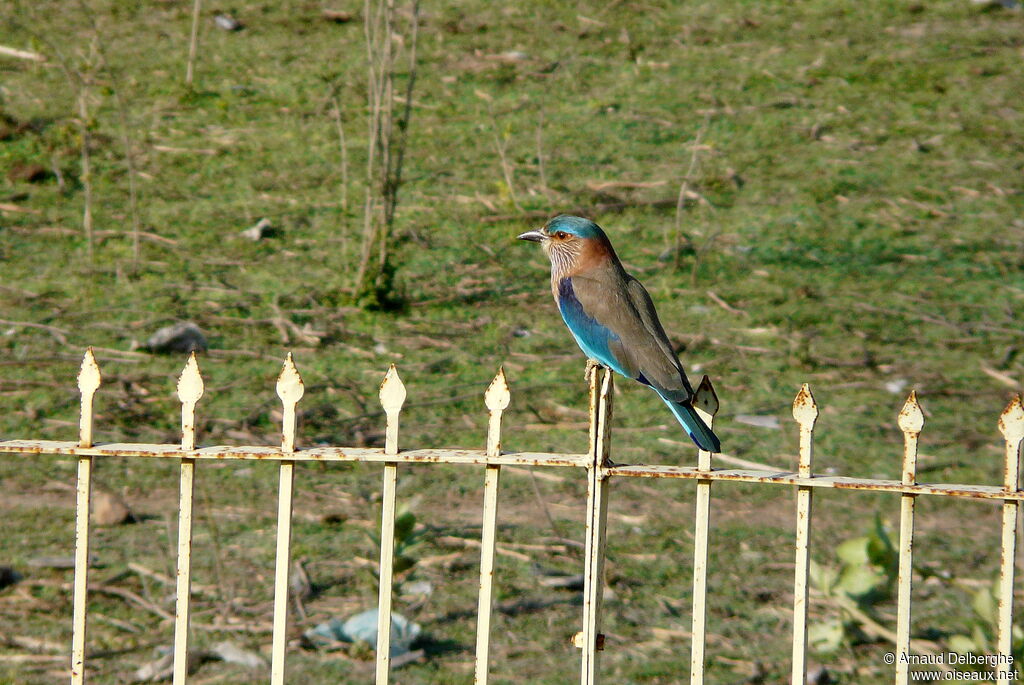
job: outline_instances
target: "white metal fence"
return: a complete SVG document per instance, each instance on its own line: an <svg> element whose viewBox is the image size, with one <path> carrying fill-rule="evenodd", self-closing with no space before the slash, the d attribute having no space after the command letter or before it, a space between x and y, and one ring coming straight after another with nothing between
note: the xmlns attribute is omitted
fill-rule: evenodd
<svg viewBox="0 0 1024 685"><path fill-rule="evenodd" d="M797 472L712 468L712 454L698 450L698 466L617 465L611 459L612 373L601 368L590 375L589 449L583 454L504 452L501 448L501 418L511 396L501 369L483 396L490 416L485 450L423 449L399 450L399 416L407 394L393 364L381 384L380 399L387 418L384 448L296 447L295 410L305 388L289 353L275 388L284 408L281 447L196 447L195 412L205 389L194 353L189 359L176 387L182 406L182 444L94 444L92 403L102 377L91 348L85 355L77 382L82 396L79 441L0 440L0 453L77 455L78 461L73 627L70 674L72 684L86 683L86 642L91 476L95 457L171 458L180 460L180 485L173 683L184 683L187 678L194 476L197 459L272 460L280 464L271 683L285 683L292 504L295 462L381 462L383 479L376 674L377 684L388 683L397 468L407 463L445 463L484 466L484 494L476 654L476 683L487 683L499 482L501 466L574 467L585 471L588 485L585 536L584 600L581 630L572 638L582 653L581 684L592 685L599 681L599 657L604 645L601 623L604 554L610 481L614 478L672 478L696 480L695 535L690 683L704 683L709 520L712 482L725 480L793 487L797 488L792 666L792 685L806 682L809 555L813 492L818 487L897 493L901 498L895 683L908 683L911 648L911 578L915 499L920 495L1002 500L1002 511L997 650L1006 663L1011 655L1015 547L1018 511L1024 492L1019 489L1019 460L1024 432L1024 409L1018 394L1003 411L997 424L1005 442L1004 483L1000 486L918 483L916 476L917 442L925 419L912 391L896 421L905 438L901 481L813 475L813 430L819 412L806 383L793 401L793 415L801 431ZM695 393L694 405L710 426L719 402L706 375ZM997 682L1010 683L1006 671Z"/></svg>

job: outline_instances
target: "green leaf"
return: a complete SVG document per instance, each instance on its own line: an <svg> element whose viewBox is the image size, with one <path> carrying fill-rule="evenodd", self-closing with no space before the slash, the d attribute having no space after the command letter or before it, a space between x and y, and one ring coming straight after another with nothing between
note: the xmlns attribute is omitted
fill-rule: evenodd
<svg viewBox="0 0 1024 685"><path fill-rule="evenodd" d="M990 637L984 626L980 623L976 623L973 628L972 633L972 640L978 648L975 653L989 652L991 644Z"/></svg>
<svg viewBox="0 0 1024 685"><path fill-rule="evenodd" d="M843 624L838 618L824 622L814 623L809 626L808 633L808 641L814 649L820 652L831 652L835 651L842 645L845 634Z"/></svg>
<svg viewBox="0 0 1024 685"><path fill-rule="evenodd" d="M950 637L948 641L949 650L962 654L975 653L980 651L978 645L967 635L958 634Z"/></svg>
<svg viewBox="0 0 1024 685"><path fill-rule="evenodd" d="M812 559L809 562L809 576L812 583L815 587L825 595L831 595L836 581L840 573L835 568L823 566Z"/></svg>
<svg viewBox="0 0 1024 685"><path fill-rule="evenodd" d="M887 570L894 569L898 567L898 555L880 516L876 514L874 529L868 538L867 553L870 563Z"/></svg>
<svg viewBox="0 0 1024 685"><path fill-rule="evenodd" d="M835 585L836 589L840 590L855 600L865 599L878 590L880 586L884 587L886 578L884 574L869 565L851 565L843 568Z"/></svg>
<svg viewBox="0 0 1024 685"><path fill-rule="evenodd" d="M416 560L410 557L404 556L396 556L393 565L393 573L397 575L411 568L416 564Z"/></svg>
<svg viewBox="0 0 1024 685"><path fill-rule="evenodd" d="M865 537L850 538L839 545L836 549L836 553L839 558L844 564L857 565L868 564L870 561L868 552L869 538Z"/></svg>
<svg viewBox="0 0 1024 685"><path fill-rule="evenodd" d="M987 587L975 592L973 600L972 607L977 616L990 625L994 625L996 621L996 602L991 590Z"/></svg>

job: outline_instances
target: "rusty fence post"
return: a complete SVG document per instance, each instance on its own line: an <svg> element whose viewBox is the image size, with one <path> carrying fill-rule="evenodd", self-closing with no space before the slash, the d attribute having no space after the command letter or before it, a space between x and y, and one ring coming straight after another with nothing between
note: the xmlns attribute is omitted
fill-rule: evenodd
<svg viewBox="0 0 1024 685"><path fill-rule="evenodd" d="M492 609L494 563L496 543L498 503L498 490L501 466L488 464L485 468L484 495L481 546L480 580L478 601L476 654L475 659L475 684L486 685L488 677L489 640ZM510 394L504 372L501 367L485 394L485 404L489 412L486 452L488 457L499 457L501 453L501 418L510 401Z"/></svg>
<svg viewBox="0 0 1024 685"><path fill-rule="evenodd" d="M390 664L390 644L392 616L392 597L397 469L397 462L385 462L383 470L381 534L380 536L381 554L379 576L378 627L376 649L376 684L381 685L388 683ZM382 382L379 395L386 416L385 455L398 455L399 415L408 394L393 363Z"/></svg>
<svg viewBox="0 0 1024 685"><path fill-rule="evenodd" d="M1002 506L1001 560L998 596L998 626L997 649L1002 660L998 668L1000 685L1009 685L1012 661L1013 623L1013 594L1016 540L1019 506L1019 500L1005 499ZM1019 477L1021 445L1024 440L1024 408L1018 393L1000 415L998 426L1005 440L1004 479L1003 488L1008 493L1016 493L1019 489Z"/></svg>
<svg viewBox="0 0 1024 685"><path fill-rule="evenodd" d="M293 501L295 460L283 458L279 465L279 487L278 516L276 534L275 577L272 649L271 685L283 685L285 681L288 615L290 548ZM295 453L296 433L296 405L304 394L304 384L296 367L291 353L288 353L276 384L276 392L282 403L282 436L280 449L283 454Z"/></svg>
<svg viewBox="0 0 1024 685"><path fill-rule="evenodd" d="M89 555L89 522L93 456L79 456L76 491L76 543L73 600L73 626L71 668L71 681L73 685L81 685L86 682L85 667L86 626ZM101 374L91 346L85 353L78 377L78 386L81 396L79 442L79 447L91 447L93 443L93 398L101 383Z"/></svg>
<svg viewBox="0 0 1024 685"><path fill-rule="evenodd" d="M697 482L695 509L694 560L693 569L693 605L691 621L691 654L690 677L691 685L701 685L704 681L706 634L706 612L708 551L710 516L710 498L711 480L703 479ZM709 428L713 427L714 416L719 408L719 401L709 378L705 375L694 394L693 406ZM703 472L710 472L712 468L712 454L704 450L698 450L698 469Z"/></svg>
<svg viewBox="0 0 1024 685"><path fill-rule="evenodd" d="M591 400L590 438L592 459L588 466L588 494L586 515L583 626L582 633L578 634L576 643L582 650L581 685L596 685L599 680L599 652L604 649L604 635L600 632L604 577L604 564L609 486L609 480L603 469L610 463L610 434L613 409L613 371L603 367L595 367L590 374Z"/></svg>
<svg viewBox="0 0 1024 685"><path fill-rule="evenodd" d="M195 459L183 456L180 461L179 508L177 551L177 564L173 669L173 685L184 685L188 674L189 637L191 586L191 560ZM198 400L203 396L204 388L195 353L192 352L178 380L177 395L182 404L181 417L182 434L181 449L184 454L195 450L195 411Z"/></svg>
<svg viewBox="0 0 1024 685"><path fill-rule="evenodd" d="M809 554L811 529L812 487L798 485L795 551L794 602L792 658L792 685L805 685L807 668L807 633ZM798 472L799 478L810 478L812 474L813 442L813 428L819 413L809 386L805 382L795 398L793 404L793 415L800 429Z"/></svg>

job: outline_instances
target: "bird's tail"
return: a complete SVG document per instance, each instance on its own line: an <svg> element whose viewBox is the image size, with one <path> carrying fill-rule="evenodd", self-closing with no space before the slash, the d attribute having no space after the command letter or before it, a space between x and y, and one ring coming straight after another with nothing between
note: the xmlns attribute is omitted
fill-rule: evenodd
<svg viewBox="0 0 1024 685"><path fill-rule="evenodd" d="M700 449L714 453L721 452L720 440L695 411L690 402L676 402L662 397L691 438Z"/></svg>

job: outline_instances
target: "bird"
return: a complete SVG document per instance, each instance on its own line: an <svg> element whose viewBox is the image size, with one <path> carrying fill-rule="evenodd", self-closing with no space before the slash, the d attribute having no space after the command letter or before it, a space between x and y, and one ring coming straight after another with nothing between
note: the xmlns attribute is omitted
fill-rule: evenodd
<svg viewBox="0 0 1024 685"><path fill-rule="evenodd" d="M721 452L720 440L696 412L692 404L694 392L659 319L649 293L637 279L626 272L605 232L594 221L578 216L560 215L551 219L542 228L519 234L517 239L540 243L550 261L552 294L564 322L584 354L591 360L653 389L669 408L699 449L714 453Z"/></svg>

